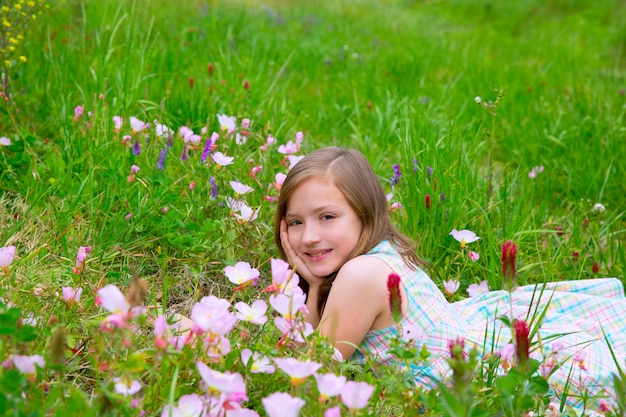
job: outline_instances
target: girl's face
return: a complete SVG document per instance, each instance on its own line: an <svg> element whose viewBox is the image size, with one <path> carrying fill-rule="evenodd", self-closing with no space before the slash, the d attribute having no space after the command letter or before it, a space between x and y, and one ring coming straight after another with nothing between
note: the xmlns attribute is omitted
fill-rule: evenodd
<svg viewBox="0 0 626 417"><path fill-rule="evenodd" d="M337 188L332 180L319 177L315 177L301 183L293 192L287 201L285 218L288 233L289 243L297 254L305 263L311 273L319 278L327 276L339 270L350 258L352 252L358 243L362 228L362 221L351 207L342 192Z"/></svg>

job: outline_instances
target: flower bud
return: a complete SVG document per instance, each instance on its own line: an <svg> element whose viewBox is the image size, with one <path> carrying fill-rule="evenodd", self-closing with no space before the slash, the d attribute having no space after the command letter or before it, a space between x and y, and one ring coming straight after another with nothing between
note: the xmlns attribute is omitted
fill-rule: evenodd
<svg viewBox="0 0 626 417"><path fill-rule="evenodd" d="M430 209L431 207L431 198L429 194L426 194L425 199L425 205L427 209Z"/></svg>
<svg viewBox="0 0 626 417"><path fill-rule="evenodd" d="M503 287L508 291L512 291L515 289L516 285L515 277L516 273L516 263L517 247L513 241L509 240L503 244L502 249L502 254L501 259L502 263Z"/></svg>
<svg viewBox="0 0 626 417"><path fill-rule="evenodd" d="M516 356L519 364L521 368L525 368L529 358L529 336L530 330L527 323L523 320L515 319L513 321L513 327L515 336L515 340Z"/></svg>
<svg viewBox="0 0 626 417"><path fill-rule="evenodd" d="M392 318L396 323L400 322L402 318L402 314L401 305L402 299L400 290L400 286L401 280L399 275L395 273L391 273L388 277L387 285L389 293L389 302Z"/></svg>

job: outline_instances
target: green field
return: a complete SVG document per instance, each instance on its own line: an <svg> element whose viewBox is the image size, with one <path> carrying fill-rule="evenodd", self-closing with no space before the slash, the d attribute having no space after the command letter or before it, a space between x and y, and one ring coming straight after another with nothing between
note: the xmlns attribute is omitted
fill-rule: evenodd
<svg viewBox="0 0 626 417"><path fill-rule="evenodd" d="M99 334L104 311L93 302L98 288L111 283L126 289L134 276L149 283L145 303L156 311L189 313L193 303L210 294L230 299L234 285L224 277L224 267L242 260L261 270L261 290L271 282L269 260L278 256L272 232L275 174L287 171L285 156L276 149L304 133L300 156L327 144L355 148L367 155L384 186L403 207L391 213L399 228L418 242L418 252L435 281L458 280L462 287L450 300L465 298L467 285L487 280L491 289L502 288L500 245L508 239L518 244L518 280L521 284L611 276L625 282L626 247L626 3L618 0L578 1L409 0L279 1L49 0L41 15L20 27L15 13L0 41L7 43L12 29L24 36L14 52L2 48L3 98L0 102L0 135L12 143L0 148L0 247L16 245L17 255L1 282L2 316L8 323L0 331L0 360L14 353L50 355L51 337L62 326L69 348L85 347L88 356L62 351L57 369L41 369L38 382L49 381L50 395L37 390L37 383L21 376L18 389L9 387L17 373L0 369L0 408L17 410L0 415L43 415L80 410L87 403L106 414L137 415L128 398L112 393L109 383L114 375L129 373L144 381L143 409L150 415L160 415L164 405L189 391L195 380L194 351L155 366L147 341L138 338L134 349L122 351L121 336ZM259 216L252 222L236 221L225 197L237 197L228 182L237 180L256 189L243 197ZM481 259L470 263L449 234L452 229L471 229L482 238L471 246ZM249 381L248 395L253 404L288 382L275 375L270 382ZM221 134L213 151L235 157L233 164L219 168L210 157L202 161L204 142L214 131ZM251 121L239 141L220 128L217 114L236 116L238 133L243 119ZM20 335L6 303L20 308L22 317L40 317L28 335ZM84 287L82 302L68 307L60 295L62 286ZM83 271L72 272L79 246L92 247ZM185 144L178 131L184 125L202 138ZM151 124L145 131L132 132L130 116ZM162 123L174 132L170 143L154 129ZM320 408L309 404L303 415L318 415ZM8 0L4 17L22 1ZM398 165L403 175L393 186L394 165ZM232 369L233 355L218 369ZM277 142L260 150L270 134ZM255 294L247 289L241 299L252 300ZM141 169L128 181L133 164ZM24 391L27 399L19 400L14 393ZM125 121L116 129L114 115ZM262 165L255 179L249 172ZM376 382L366 373L359 378ZM164 167L157 165L165 152ZM104 361L108 369L95 369Z"/></svg>

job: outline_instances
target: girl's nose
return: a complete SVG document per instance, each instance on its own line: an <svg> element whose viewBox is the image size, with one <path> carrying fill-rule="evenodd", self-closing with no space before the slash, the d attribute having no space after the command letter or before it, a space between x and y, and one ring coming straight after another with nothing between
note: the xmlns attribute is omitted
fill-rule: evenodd
<svg viewBox="0 0 626 417"><path fill-rule="evenodd" d="M320 241L320 235L318 230L315 226L311 225L305 225L305 228L303 236L303 242L306 244L311 244Z"/></svg>

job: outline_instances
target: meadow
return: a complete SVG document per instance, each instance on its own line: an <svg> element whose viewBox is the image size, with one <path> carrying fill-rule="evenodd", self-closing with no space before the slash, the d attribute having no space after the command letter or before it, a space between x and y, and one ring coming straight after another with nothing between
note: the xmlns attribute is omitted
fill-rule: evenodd
<svg viewBox="0 0 626 417"><path fill-rule="evenodd" d="M516 281L520 284L605 277L625 278L626 192L626 5L621 1L356 0L352 1L164 0L35 1L11 0L2 3L0 129L0 360L0 415L209 415L213 416L378 415L576 415L565 403L548 395L545 379L522 373L496 384L500 361L455 364L471 375L464 383L430 390L412 388L400 366L380 370L333 359L333 350L320 336L306 332L301 316L281 303L280 289L289 274L279 262L273 238L273 214L282 176L298 158L319 147L333 145L358 149L369 159L389 195L392 216L398 228L414 239L427 271L453 302L468 297L468 287L485 282L491 290L503 288L502 244L513 241L517 249ZM193 338L177 335L177 317L205 308L211 309L223 327L219 332L208 324ZM329 391L310 374L298 375L270 358L293 358L326 374L344 375L345 392ZM425 351L398 342L397 353L405 362L424 360ZM474 231L480 238L465 249L450 235L452 229ZM613 408L588 410L606 415L625 415L625 400ZM626 398L626 376L615 380L616 390ZM288 331L280 325L287 315L298 323ZM234 307L222 310L217 299L228 300ZM246 348L255 360L241 359Z"/></svg>

